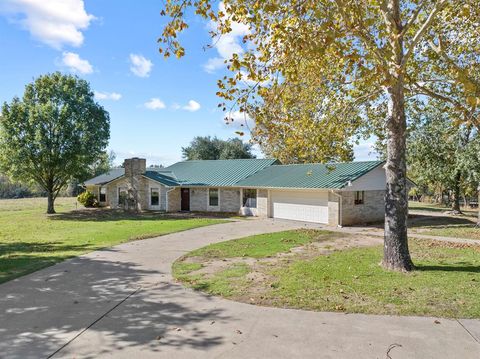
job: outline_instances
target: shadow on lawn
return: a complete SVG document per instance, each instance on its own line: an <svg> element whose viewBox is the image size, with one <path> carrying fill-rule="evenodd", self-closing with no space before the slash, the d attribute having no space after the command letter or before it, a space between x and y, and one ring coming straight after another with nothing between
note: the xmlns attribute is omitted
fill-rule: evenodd
<svg viewBox="0 0 480 359"><path fill-rule="evenodd" d="M96 221L100 222L130 220L140 220L144 221L153 220L175 220L182 219L177 217L168 215L163 212L140 212L138 213L119 210L101 209L84 209L80 210L75 210L68 212L51 215L48 218L52 220L84 221Z"/></svg>
<svg viewBox="0 0 480 359"><path fill-rule="evenodd" d="M11 242L7 243L0 243L0 284L4 282L54 264L79 254L79 252L85 252L97 249L93 244L69 245L59 242L40 243L36 242ZM57 255L51 253L63 253Z"/></svg>
<svg viewBox="0 0 480 359"><path fill-rule="evenodd" d="M75 352L70 355L92 358L131 348L140 347L144 350L160 353L168 347L207 350L226 341L225 335L210 324L232 320L220 309L212 307L208 296L195 293L196 300L185 299L185 289L180 285L173 284L164 280L164 273L123 260L122 253L112 250L99 252L98 257L79 257L0 286L0 350L2 357L15 358L38 357L48 357L86 328L90 328L77 339L83 344L79 349L75 347L76 341L67 347L67 355L70 348Z"/></svg>
<svg viewBox="0 0 480 359"><path fill-rule="evenodd" d="M48 219L55 220L80 221L89 221L102 222L127 220L150 221L156 221L160 220L165 221L172 221L190 219L226 219L231 217L235 214L225 213L215 213L189 212L167 213L158 211L130 212L114 209L83 209L63 213L59 213L54 215L50 215Z"/></svg>
<svg viewBox="0 0 480 359"><path fill-rule="evenodd" d="M480 273L480 266L473 266L466 263L465 264L461 264L457 266L445 265L417 265L416 264L415 269L419 271L433 271L454 272L461 272L476 273Z"/></svg>
<svg viewBox="0 0 480 359"><path fill-rule="evenodd" d="M432 216L415 214L410 216L408 222L409 228L417 228L437 226L454 226L458 227L463 226L467 227L474 226L476 222L465 217L443 216Z"/></svg>

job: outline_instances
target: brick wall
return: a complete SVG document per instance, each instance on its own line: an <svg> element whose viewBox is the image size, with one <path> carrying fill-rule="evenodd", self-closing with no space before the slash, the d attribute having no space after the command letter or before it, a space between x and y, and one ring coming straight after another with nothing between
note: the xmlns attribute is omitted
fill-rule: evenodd
<svg viewBox="0 0 480 359"><path fill-rule="evenodd" d="M329 193L328 204L328 225L332 226L336 226L340 224L339 221L339 197L331 193Z"/></svg>
<svg viewBox="0 0 480 359"><path fill-rule="evenodd" d="M168 193L166 193L166 199L168 202L167 210L170 212L177 212L181 210L181 195L180 188L176 188L172 190L167 190Z"/></svg>
<svg viewBox="0 0 480 359"><path fill-rule="evenodd" d="M269 207L268 194L268 190L260 189L258 190L257 191L257 210L256 215L260 217L268 217L270 214Z"/></svg>
<svg viewBox="0 0 480 359"><path fill-rule="evenodd" d="M139 208L141 210L148 210L150 206L150 188L158 188L160 192L160 210L166 210L166 187L158 183L150 180L142 176L138 176L134 178L135 185L137 188L137 192ZM106 186L107 188L107 201L108 205L112 208L118 208L118 187L124 187L128 189L131 185L130 179L122 178Z"/></svg>
<svg viewBox="0 0 480 359"><path fill-rule="evenodd" d="M237 213L240 209L240 189L220 189L220 212L233 212Z"/></svg>
<svg viewBox="0 0 480 359"><path fill-rule="evenodd" d="M378 190L374 191L364 191L364 204L354 204L355 192L351 191L341 192L343 198L342 205L342 224L345 225L361 224L365 223L381 221L383 220L385 211L384 202L385 190Z"/></svg>

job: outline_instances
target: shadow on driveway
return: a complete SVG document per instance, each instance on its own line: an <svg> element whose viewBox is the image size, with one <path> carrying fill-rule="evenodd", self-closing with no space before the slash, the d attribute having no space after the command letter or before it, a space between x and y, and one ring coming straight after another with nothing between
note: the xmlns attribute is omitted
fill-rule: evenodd
<svg viewBox="0 0 480 359"><path fill-rule="evenodd" d="M0 286L0 352L3 358L46 358L53 354L88 327L109 342L107 353L114 349L141 346L156 351L166 347L181 347L206 348L222 344L222 337L217 335L213 336L195 327L197 323L204 321L224 321L229 319L218 309L201 310L196 305L188 306L177 303L175 297L181 296L184 290L181 286L162 281L164 274L158 271L144 269L130 262L118 262L97 258L79 257L48 268L40 272L21 278L22 287L16 286L17 279ZM175 335L176 328L189 327L189 338ZM102 255L110 256L108 251L101 251ZM204 300L210 300L208 296L204 296Z"/></svg>

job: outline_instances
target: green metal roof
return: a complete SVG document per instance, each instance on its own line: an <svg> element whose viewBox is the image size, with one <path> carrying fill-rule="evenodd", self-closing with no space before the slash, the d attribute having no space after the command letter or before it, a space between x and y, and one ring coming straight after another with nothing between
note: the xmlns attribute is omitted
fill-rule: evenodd
<svg viewBox="0 0 480 359"><path fill-rule="evenodd" d="M278 162L274 159L236 159L232 160L195 160L178 162L162 170L173 172L176 180L181 186L211 186L216 187L231 186L253 174Z"/></svg>
<svg viewBox="0 0 480 359"><path fill-rule="evenodd" d="M148 168L144 175L148 178L163 184L167 186L174 187L179 185L178 181L176 181L172 172L167 172L155 170L150 170Z"/></svg>
<svg viewBox="0 0 480 359"><path fill-rule="evenodd" d="M288 188L308 188L339 189L345 187L349 181L353 181L384 163L383 161L367 161L365 162L358 162L327 164L307 164L281 165L271 166L260 171L237 183L238 187Z"/></svg>
<svg viewBox="0 0 480 359"><path fill-rule="evenodd" d="M308 188L339 189L345 187L349 181L353 181L379 166L384 162L374 161L327 164L309 164L281 165L276 159L237 159L235 160L199 160L178 162L168 167L157 169L148 168L143 176L170 187L183 186L235 187L286 188ZM85 185L102 185L124 176L124 168L117 168L87 181Z"/></svg>
<svg viewBox="0 0 480 359"><path fill-rule="evenodd" d="M124 175L125 170L123 169L125 168L115 168L110 170L110 171L95 177L84 182L84 185L102 185L112 181Z"/></svg>

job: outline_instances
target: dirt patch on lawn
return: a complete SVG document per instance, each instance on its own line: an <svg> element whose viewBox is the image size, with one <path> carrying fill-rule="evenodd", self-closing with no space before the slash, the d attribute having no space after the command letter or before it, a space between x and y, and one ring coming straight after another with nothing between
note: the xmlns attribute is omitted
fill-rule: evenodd
<svg viewBox="0 0 480 359"><path fill-rule="evenodd" d="M200 276L206 280L213 278L220 273L236 266L242 265L248 267L249 271L244 278L247 283L248 290L235 296L235 300L250 303L269 305L264 294L269 291L274 287L277 280L271 273L273 269L277 269L291 264L300 260L310 260L319 256L331 254L332 252L356 248L374 246L382 244L383 239L377 236L342 234L332 234L332 239L312 242L305 245L292 248L287 252L279 253L273 256L264 258L238 257L219 259L207 259L201 256L191 257L187 257L183 259L183 263L202 263L202 268L189 273L192 277L196 277Z"/></svg>
<svg viewBox="0 0 480 359"><path fill-rule="evenodd" d="M200 275L210 277L219 272L238 264L246 265L252 269L252 271L249 277L254 278L256 269L274 266L287 264L295 260L306 260L331 253L338 250L344 250L354 248L373 246L383 243L383 238L364 235L345 235L336 237L331 240L322 241L309 243L305 245L293 248L288 252L279 253L274 256L265 258L237 257L218 259L211 259L207 260L203 257L199 256L187 257L183 260L186 263L202 263L203 267L190 273L192 275Z"/></svg>

